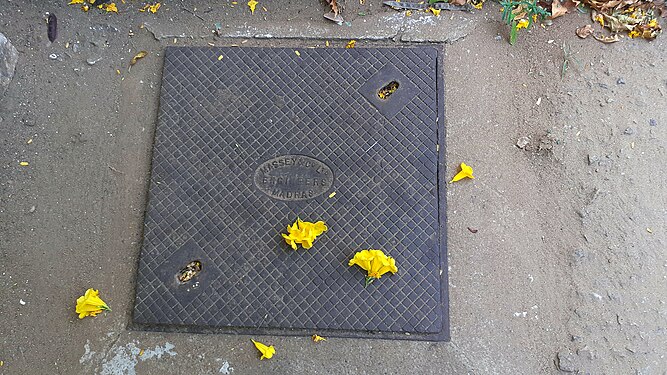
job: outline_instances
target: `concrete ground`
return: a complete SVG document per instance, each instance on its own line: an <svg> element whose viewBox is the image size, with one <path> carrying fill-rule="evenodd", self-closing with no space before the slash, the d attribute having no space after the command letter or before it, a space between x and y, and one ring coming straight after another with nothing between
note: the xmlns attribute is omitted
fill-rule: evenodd
<svg viewBox="0 0 667 375"><path fill-rule="evenodd" d="M323 19L324 2L261 0L255 15L250 15L244 2L166 1L157 14L138 13L138 1L119 4L120 14L84 13L64 0L32 1L0 0L0 29L20 51L16 74L0 105L0 373L5 374L364 374L557 373L561 371L600 374L665 374L667 370L667 184L667 48L664 35L651 42L627 39L612 45L576 38L574 28L590 22L586 14L571 14L556 20L553 26L521 32L516 46L509 46L497 3L473 13L444 13L439 17L416 13L409 17L380 5L380 0L348 1L344 14L350 23L338 26ZM324 46L326 40L339 47L354 37L358 47L432 41L445 43L448 176L454 174L460 161L474 166L476 178L449 186L448 198L452 341L448 343L334 339L316 345L302 337L262 337L279 351L270 361L260 361L247 336L159 333L128 330L134 297L134 279L140 243L164 46L171 45ZM114 311L80 321L74 313L74 301L88 287L98 288ZM43 19L47 10L59 17L59 39L49 44ZM127 72L128 60L140 49L151 53ZM212 35L216 21L221 23L220 38ZM523 149L515 145L523 136L528 143Z"/></svg>

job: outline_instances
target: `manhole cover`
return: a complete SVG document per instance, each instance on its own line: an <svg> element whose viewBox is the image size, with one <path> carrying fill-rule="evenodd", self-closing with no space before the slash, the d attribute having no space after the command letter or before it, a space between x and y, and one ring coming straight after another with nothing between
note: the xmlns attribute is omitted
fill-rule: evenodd
<svg viewBox="0 0 667 375"><path fill-rule="evenodd" d="M291 334L444 340L449 338L445 218L445 177L439 172L444 164L444 93L439 50L433 47L412 48L300 49L272 48L167 48L166 53L158 123L155 138L151 180L137 283L134 319L139 328L267 334ZM346 264L361 249L380 249L395 258L399 271L364 288L364 271ZM297 217L309 221L324 220L329 227L310 250L293 251L280 236Z"/></svg>

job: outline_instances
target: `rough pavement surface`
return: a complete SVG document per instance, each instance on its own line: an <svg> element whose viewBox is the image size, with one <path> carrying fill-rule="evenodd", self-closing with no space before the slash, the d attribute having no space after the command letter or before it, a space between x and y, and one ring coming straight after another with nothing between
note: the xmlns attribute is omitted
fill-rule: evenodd
<svg viewBox="0 0 667 375"><path fill-rule="evenodd" d="M0 103L0 353L1 374L178 374L301 374L584 373L663 374L667 369L667 219L666 153L667 119L667 51L664 34L652 42L632 39L609 45L574 37L575 28L591 21L586 14L571 14L556 20L553 26L521 32L516 46L510 46L495 3L473 13L414 14L410 17L380 6L380 1L347 2L348 25L338 26L322 19L324 2L262 1L253 17L244 4L170 0L155 15L120 6L121 14L84 13L62 1L0 1L0 31L10 39L20 54L15 76ZM447 42L445 52L448 175L453 175L462 160L475 168L476 179L449 185L448 198L452 342L438 343L332 339L316 345L304 337L261 337L262 341L277 346L276 357L261 362L248 336L140 332L128 330L134 298L134 279L141 236L164 46L169 45L316 46L343 45L349 37L358 39L357 47L431 41ZM79 321L74 312L75 299L90 287L98 288L113 311ZM54 43L48 42L44 14L47 10L59 16L59 37ZM142 49L151 53L128 71L129 58ZM221 22L220 37L213 37L214 23ZM561 78L564 59L570 66Z"/></svg>

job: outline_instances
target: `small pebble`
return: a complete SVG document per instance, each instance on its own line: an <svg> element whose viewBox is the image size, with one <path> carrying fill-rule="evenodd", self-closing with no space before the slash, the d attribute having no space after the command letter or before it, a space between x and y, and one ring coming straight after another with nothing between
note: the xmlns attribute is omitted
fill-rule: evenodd
<svg viewBox="0 0 667 375"><path fill-rule="evenodd" d="M22 305L26 305L26 302L24 300L20 299L19 303Z"/></svg>
<svg viewBox="0 0 667 375"><path fill-rule="evenodd" d="M652 118L649 121L649 125L652 126L657 126L657 120Z"/></svg>
<svg viewBox="0 0 667 375"><path fill-rule="evenodd" d="M498 41L502 40L502 36L501 35L497 35L493 38L497 41Z"/></svg>
<svg viewBox="0 0 667 375"><path fill-rule="evenodd" d="M618 78L617 80L617 84L619 85L624 84L626 83L624 79L625 78Z"/></svg>
<svg viewBox="0 0 667 375"><path fill-rule="evenodd" d="M629 135L630 135L634 134L634 130L631 128L627 128L626 130L625 128L624 134Z"/></svg>
<svg viewBox="0 0 667 375"><path fill-rule="evenodd" d="M36 208L37 207L33 205L29 210L29 213L31 213L35 212Z"/></svg>
<svg viewBox="0 0 667 375"><path fill-rule="evenodd" d="M58 59L58 55L54 53L53 53L49 55L49 58L52 60L56 60Z"/></svg>

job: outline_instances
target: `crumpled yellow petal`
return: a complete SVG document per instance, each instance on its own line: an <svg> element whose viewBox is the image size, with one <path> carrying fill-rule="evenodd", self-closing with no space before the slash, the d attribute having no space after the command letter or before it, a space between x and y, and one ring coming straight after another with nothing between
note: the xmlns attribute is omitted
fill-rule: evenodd
<svg viewBox="0 0 667 375"><path fill-rule="evenodd" d="M251 340L257 349L262 355L259 360L267 359L271 359L276 352L274 346L268 346L260 342L251 339Z"/></svg>
<svg viewBox="0 0 667 375"><path fill-rule="evenodd" d="M316 334L315 334L313 335L312 336L312 340L316 343L323 341L326 341L326 338L323 337Z"/></svg>
<svg viewBox="0 0 667 375"><path fill-rule="evenodd" d="M311 248L315 239L328 229L326 225L322 220L314 223L310 222L306 222L298 219L292 226L288 225L287 228L288 234L282 234L282 236L285 240L287 244L291 246L295 250L297 250L299 244L305 249Z"/></svg>
<svg viewBox="0 0 667 375"><path fill-rule="evenodd" d="M463 179L466 178L474 179L472 167L469 166L464 163L461 163L460 166L461 171L456 174L450 182L450 183L458 181Z"/></svg>
<svg viewBox="0 0 667 375"><path fill-rule="evenodd" d="M251 11L251 14L254 14L254 12L258 3L258 2L254 0L249 0L247 4Z"/></svg>
<svg viewBox="0 0 667 375"><path fill-rule="evenodd" d="M99 291L91 288L89 288L85 293L85 294L77 299L77 303L75 311L79 314L79 319L82 319L87 316L95 316L104 310L112 311L103 300L99 296Z"/></svg>

